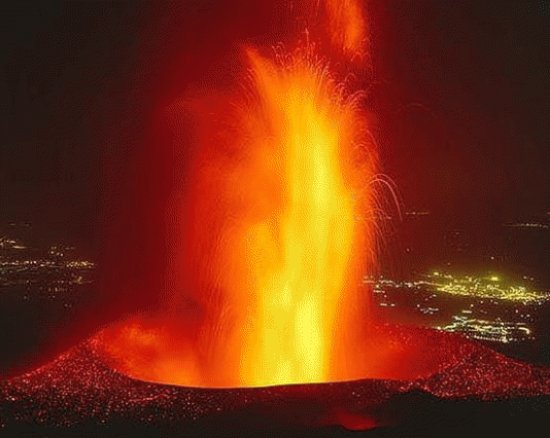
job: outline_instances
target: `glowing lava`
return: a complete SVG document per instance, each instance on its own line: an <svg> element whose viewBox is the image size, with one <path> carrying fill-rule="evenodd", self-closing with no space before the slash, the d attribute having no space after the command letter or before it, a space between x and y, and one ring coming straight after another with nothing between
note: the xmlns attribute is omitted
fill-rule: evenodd
<svg viewBox="0 0 550 438"><path fill-rule="evenodd" d="M352 57L357 56L361 57L365 49L365 42L367 37L366 22L363 16L364 13L361 6L361 2L357 0L324 0L325 7L329 22L329 31L331 34L331 39L334 46L339 48L348 56Z"/></svg>
<svg viewBox="0 0 550 438"><path fill-rule="evenodd" d="M168 233L171 241L165 306L159 314L135 319L105 333L106 349L118 369L145 380L200 386L255 386L340 380L368 375L363 351L368 299L358 280L374 266L374 225L371 218L375 199L370 182L374 179L376 156L358 93L350 93L348 84L340 83L317 45L305 40L289 53L280 50L273 59L252 46L245 50L250 84L245 89L209 90L200 97L186 98L172 109L177 116L193 118L193 142L196 152L192 173L182 195L173 201L173 217L177 218ZM365 31L359 1L346 1L346 9L329 0L323 15L329 26L329 53L337 53L339 62L347 62L360 53Z"/></svg>
<svg viewBox="0 0 550 438"><path fill-rule="evenodd" d="M244 255L246 275L228 286L237 293L246 284L251 285L243 304L252 303L249 316L251 324L244 340L241 375L244 383L256 385L296 382L321 382L334 378L335 345L341 337L340 327L347 323L341 312L356 303L351 295L357 293L355 266L364 261L357 243L363 241L359 191L353 179L356 164L351 160L353 148L360 148L358 112L355 103L344 99L322 65L312 62L306 55L298 54L285 65L278 65L251 51L250 56L257 98L256 106L244 115L250 130L250 147L258 157L258 167L251 172L272 172L273 189L260 190L247 207L259 215L242 227L240 235L234 236L236 246L227 256Z"/></svg>

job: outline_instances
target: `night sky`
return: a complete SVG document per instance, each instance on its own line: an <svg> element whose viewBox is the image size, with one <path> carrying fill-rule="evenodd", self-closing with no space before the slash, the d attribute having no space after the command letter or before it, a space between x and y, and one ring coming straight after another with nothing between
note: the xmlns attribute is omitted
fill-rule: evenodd
<svg viewBox="0 0 550 438"><path fill-rule="evenodd" d="M0 9L1 118L0 175L0 221L28 220L48 239L62 239L92 250L97 244L100 224L110 219L103 205L105 166L120 169L131 152L144 144L155 109L195 81L199 81L209 62L227 51L237 40L269 32L275 16L269 7L252 6L256 1L237 1L229 8L221 1L194 1L172 3L150 2L2 2ZM549 54L550 4L547 0L529 1L396 1L370 1L373 58L372 79L368 101L376 117L383 170L397 182L405 209L427 209L445 226L489 232L504 221L527 218L550 210L550 155L547 148L550 142L550 58ZM177 76L178 66L187 66L185 74Z"/></svg>

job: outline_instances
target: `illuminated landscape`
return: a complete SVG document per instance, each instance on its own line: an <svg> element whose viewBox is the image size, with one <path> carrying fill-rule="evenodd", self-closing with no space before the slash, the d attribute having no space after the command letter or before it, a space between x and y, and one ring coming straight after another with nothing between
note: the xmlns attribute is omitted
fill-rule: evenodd
<svg viewBox="0 0 550 438"><path fill-rule="evenodd" d="M533 436L547 428L550 402L550 178L548 170L550 62L546 45L548 9L544 2L417 0L413 1L339 0L98 2L43 1L1 3L0 82L2 129L0 152L0 383L0 436L66 437L293 436L444 437Z"/></svg>
<svg viewBox="0 0 550 438"><path fill-rule="evenodd" d="M389 278L365 276L362 281L366 288L372 288L374 301L377 307L375 313L378 321L384 323L405 324L461 334L473 340L484 341L488 346L516 357L546 364L550 362L544 317L550 309L550 291L540 288L534 278L526 276L515 281L506 278L501 274L487 271L481 276L448 273L442 270L422 273L405 280L393 280ZM6 234L0 238L0 288L4 305L15 306L27 302L29 306L42 305L64 309L57 317L63 320L63 312L68 313L73 305L84 305L94 287L96 266L92 261L74 258L75 248L63 248L60 244L40 249L30 246L25 242ZM13 233L17 234L17 227L3 227Z"/></svg>
<svg viewBox="0 0 550 438"><path fill-rule="evenodd" d="M406 405L396 410L401 398L423 405L427 416L432 409L422 394L427 393L449 401L466 396L486 400L481 412L491 415L504 400L520 396L541 410L547 404L539 395L550 393L548 369L532 367L449 335L432 333L426 345L422 327L432 327L438 331L457 332L497 350L502 346L510 347L508 354L522 357L525 344L533 343L541 333L537 323L548 304L548 293L538 292L526 287L521 294L493 275L479 278L431 272L416 280L402 281L365 278L366 287L373 287L379 323L415 323L419 328L402 331L396 326L387 326L394 337L420 348L428 355L441 358L440 372L412 381L395 380L391 381L375 380L335 384L232 390L205 390L152 384L130 379L106 366L101 351L101 342L95 337L74 348L37 370L0 384L0 428L15 433L33 433L38 430L49 430L57 436L79 432L105 434L129 433L134 431L132 423L147 437L182 430L195 434L218 434L227 427L234 427L228 412L241 411L239 430L251 436L261 432L267 423L280 434L289 436L307 426L309 435L318 436L345 436L344 431L372 429L384 431L390 423L401 423L407 427L420 427L411 418L415 415ZM2 308L23 306L62 307L66 315L86 302L95 281L95 263L74 257L70 248L59 252L60 245L49 246L41 250L11 236L3 236L0 252ZM450 420L450 410L439 408L434 413ZM470 410L465 400L461 406L452 401L453 409ZM512 290L512 296L498 292L492 297L487 295L496 288L500 291ZM453 284L461 291L457 297L453 290ZM504 422L500 427L509 429L513 426ZM56 314L60 324L64 319L63 314ZM482 424L481 416L472 424ZM303 408L314 404L313 410Z"/></svg>

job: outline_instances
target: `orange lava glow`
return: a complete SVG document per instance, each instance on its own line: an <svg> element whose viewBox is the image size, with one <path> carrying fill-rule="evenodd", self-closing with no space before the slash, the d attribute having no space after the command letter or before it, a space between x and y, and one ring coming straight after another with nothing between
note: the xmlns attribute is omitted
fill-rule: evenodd
<svg viewBox="0 0 550 438"><path fill-rule="evenodd" d="M246 87L209 91L183 99L170 110L177 117L191 118L193 147L197 150L189 177L171 201L168 237L171 251L166 273L166 289L163 309L155 314L137 317L104 332L105 349L113 365L125 373L144 380L185 385L215 387L258 386L331 381L363 377L373 373L371 352L365 352L369 293L361 284L362 276L372 271L375 263L375 225L372 219L376 198L372 188L376 167L376 155L360 93L339 82L325 53L308 40L289 52L279 51L276 56L267 56L261 47L245 48ZM326 0L331 36L346 51L358 52L365 35L359 2Z"/></svg>
<svg viewBox="0 0 550 438"><path fill-rule="evenodd" d="M329 22L329 29L333 44L338 47L350 56L360 56L364 53L365 47L365 42L367 38L366 23L363 17L363 11L361 7L361 0L325 0L326 10Z"/></svg>
<svg viewBox="0 0 550 438"><path fill-rule="evenodd" d="M356 243L363 240L359 193L352 180L354 165L346 161L352 154L352 147L359 147L357 133L360 124L354 103L341 96L325 70L305 56L298 54L284 66L279 66L251 51L250 57L258 105L244 114L249 131L250 147L258 156L250 169L252 180L261 179L264 172L272 172L273 188L259 191L246 208L252 208L255 218L243 224L227 257L244 256L243 275L231 280L231 287L237 292L245 284L250 285L241 304L252 303L249 315L251 326L244 338L241 375L244 383L255 385L327 381L334 377L331 372L334 348L337 341L339 309L349 307L348 294L355 294L357 289L349 279L358 279L354 272L356 263L364 260Z"/></svg>

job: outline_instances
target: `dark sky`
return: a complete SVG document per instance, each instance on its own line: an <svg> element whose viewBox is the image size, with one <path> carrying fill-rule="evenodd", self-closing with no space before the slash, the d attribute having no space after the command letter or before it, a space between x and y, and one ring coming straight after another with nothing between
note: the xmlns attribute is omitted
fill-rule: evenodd
<svg viewBox="0 0 550 438"><path fill-rule="evenodd" d="M406 206L425 208L442 214L449 222L477 226L491 226L520 217L524 218L550 209L549 158L550 131L547 121L550 114L550 55L548 43L550 35L550 1L399 1L392 1L390 6L380 6L379 29L374 22L377 79L384 82L379 90L383 95L385 111L381 111L383 147L382 155L388 173L396 178L402 191Z"/></svg>
<svg viewBox="0 0 550 438"><path fill-rule="evenodd" d="M101 209L103 163L111 157L125 157L141 140L151 117L151 107L176 87L164 86L173 79L167 72L177 64L195 65L184 81L199 80L206 63L230 45L230 35L251 37L265 28L268 12L250 8L254 2L241 0L224 9L225 2L195 0L170 4L159 2L34 2L4 1L0 7L0 63L1 67L0 220L30 220L50 239L63 239L93 246ZM371 13L374 73L370 102L377 116L383 168L398 184L406 208L429 209L450 225L489 229L504 221L550 211L550 155L547 148L550 143L550 57L548 52L550 32L550 1L528 1L371 0ZM260 16L242 18L249 10Z"/></svg>

